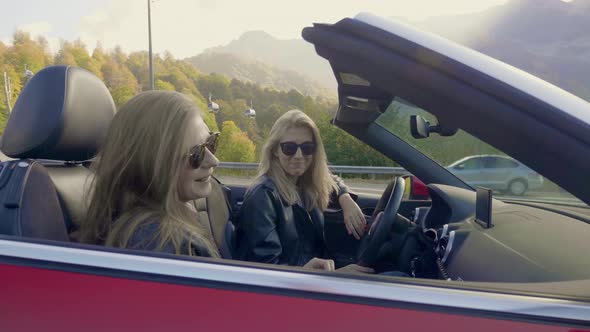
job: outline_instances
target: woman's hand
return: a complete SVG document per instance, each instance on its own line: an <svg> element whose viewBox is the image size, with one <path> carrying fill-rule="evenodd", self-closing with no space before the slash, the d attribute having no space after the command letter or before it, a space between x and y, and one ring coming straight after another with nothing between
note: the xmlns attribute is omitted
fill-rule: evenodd
<svg viewBox="0 0 590 332"><path fill-rule="evenodd" d="M306 263L303 267L304 269L315 270L334 271L335 269L335 265L333 260L329 259L312 258L311 260Z"/></svg>
<svg viewBox="0 0 590 332"><path fill-rule="evenodd" d="M330 259L313 258L302 267L305 269L312 270L335 271L345 273L371 274L375 273L374 269L367 267L362 266L355 264L350 264L344 267L335 270L335 265L334 261Z"/></svg>
<svg viewBox="0 0 590 332"><path fill-rule="evenodd" d="M350 264L346 266L336 270L337 272L350 273L371 274L375 273L374 269L367 267L362 266L355 264Z"/></svg>
<svg viewBox="0 0 590 332"><path fill-rule="evenodd" d="M367 225L365 217L361 209L360 208L348 193L342 195L338 198L340 206L343 212L345 226L349 235L353 235L358 241L364 233Z"/></svg>

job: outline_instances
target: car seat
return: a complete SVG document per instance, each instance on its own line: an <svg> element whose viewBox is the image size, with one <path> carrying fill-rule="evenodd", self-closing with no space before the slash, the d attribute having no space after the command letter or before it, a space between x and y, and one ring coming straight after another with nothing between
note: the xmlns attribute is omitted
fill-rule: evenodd
<svg viewBox="0 0 590 332"><path fill-rule="evenodd" d="M68 240L68 234L76 229L84 217L86 205L83 201L93 174L83 163L93 158L106 134L116 108L108 89L100 79L84 69L68 66L51 66L40 71L27 83L16 102L3 134L0 149L8 156L16 159L2 164L3 168L0 183L0 198L4 203L4 209L0 211L0 234L35 237L57 240Z"/></svg>

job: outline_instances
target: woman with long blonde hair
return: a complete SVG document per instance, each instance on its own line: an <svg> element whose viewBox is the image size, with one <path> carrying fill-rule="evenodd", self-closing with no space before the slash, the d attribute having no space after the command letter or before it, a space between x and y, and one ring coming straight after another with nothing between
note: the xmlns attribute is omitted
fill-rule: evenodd
<svg viewBox="0 0 590 332"><path fill-rule="evenodd" d="M103 244L115 247L154 250L180 254L219 257L219 252L211 238L197 219L197 214L190 202L195 199L207 196L211 190L211 175L218 162L214 155L219 133L211 133L202 118L200 109L189 98L177 92L161 91L150 91L139 94L122 106L115 116L93 167L95 171L86 222L81 225L81 241L86 243Z"/></svg>
<svg viewBox="0 0 590 332"><path fill-rule="evenodd" d="M331 260L327 260L324 237L323 212L329 205L331 198L336 197L343 210L345 225L349 233L359 239L364 232L366 222L363 213L353 200L341 180L330 173L324 148L319 130L311 118L299 110L291 110L280 117L271 128L269 136L262 149L258 178L248 190L241 208L238 229L239 246L241 259L252 261L333 270L335 263ZM344 268L350 271L365 272L372 272L372 269L353 264Z"/></svg>

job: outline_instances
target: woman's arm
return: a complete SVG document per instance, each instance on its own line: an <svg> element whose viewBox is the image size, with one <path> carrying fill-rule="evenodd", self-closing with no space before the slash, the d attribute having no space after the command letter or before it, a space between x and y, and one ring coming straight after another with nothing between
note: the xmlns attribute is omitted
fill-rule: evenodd
<svg viewBox="0 0 590 332"><path fill-rule="evenodd" d="M332 201L334 202L338 202L339 204L339 199L341 195L349 194L350 196L350 191L348 186L344 183L342 179L336 175L332 174L330 174L336 185L336 190L333 191L332 196Z"/></svg>
<svg viewBox="0 0 590 332"><path fill-rule="evenodd" d="M333 195L336 195L338 202L343 212L344 221L348 234L353 236L358 240L361 238L365 231L366 227L366 220L362 211L353 198L348 188L338 176L331 174L336 184L337 188Z"/></svg>

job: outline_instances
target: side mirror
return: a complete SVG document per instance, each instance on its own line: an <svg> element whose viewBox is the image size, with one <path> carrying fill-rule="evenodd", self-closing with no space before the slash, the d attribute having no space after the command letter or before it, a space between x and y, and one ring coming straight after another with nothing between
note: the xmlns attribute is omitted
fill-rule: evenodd
<svg viewBox="0 0 590 332"><path fill-rule="evenodd" d="M428 188L426 184L416 177L412 175L407 175L403 177L406 181L406 185L403 200L429 200L430 198Z"/></svg>
<svg viewBox="0 0 590 332"><path fill-rule="evenodd" d="M412 136L417 139L425 138L429 137L430 133L437 133L441 136L452 136L458 132L458 128L447 127L443 126L440 122L436 125L430 125L430 123L421 116L417 115L412 115L410 118L410 127Z"/></svg>

